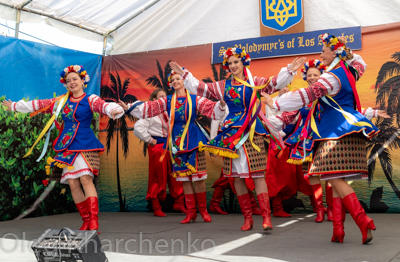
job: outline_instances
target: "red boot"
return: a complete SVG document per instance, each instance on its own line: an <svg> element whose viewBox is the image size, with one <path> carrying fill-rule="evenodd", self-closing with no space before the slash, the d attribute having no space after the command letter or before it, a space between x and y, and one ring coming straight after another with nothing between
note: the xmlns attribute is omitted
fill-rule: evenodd
<svg viewBox="0 0 400 262"><path fill-rule="evenodd" d="M206 194L206 192L203 192L199 193L195 193L198 207L200 213L205 223L206 222L211 222L212 220L210 216L207 211Z"/></svg>
<svg viewBox="0 0 400 262"><path fill-rule="evenodd" d="M158 198L152 198L150 199L151 201L152 207L154 216L160 217L164 217L167 215L161 210L161 206L159 202Z"/></svg>
<svg viewBox="0 0 400 262"><path fill-rule="evenodd" d="M237 197L242 213L244 216L245 221L242 227L241 228L242 231L247 231L252 229L254 221L253 220L252 215L252 211L251 202L249 194L244 194L242 195L237 195Z"/></svg>
<svg viewBox="0 0 400 262"><path fill-rule="evenodd" d="M89 230L98 230L99 225L98 220L98 211L99 213L98 199L97 197L91 196L86 199L87 204L90 211L90 215Z"/></svg>
<svg viewBox="0 0 400 262"><path fill-rule="evenodd" d="M260 208L259 208L256 200L253 193L251 192L249 192L250 199L252 208L252 214L255 215L261 215L261 212Z"/></svg>
<svg viewBox="0 0 400 262"><path fill-rule="evenodd" d="M344 235L345 237L344 227L344 223L346 214L346 210L343 204L342 205L342 200L340 197L336 197L332 199L333 208L332 212L333 224L333 235L331 239L332 242L336 242L343 243Z"/></svg>
<svg viewBox="0 0 400 262"><path fill-rule="evenodd" d="M280 193L279 193L274 197L272 199L272 204L273 216L276 217L291 217L291 215L285 212L283 208L282 199L282 197Z"/></svg>
<svg viewBox="0 0 400 262"><path fill-rule="evenodd" d="M224 211L220 208L220 203L223 197L224 193L224 189L218 186L216 188L215 186L214 192L212 198L210 202L210 211L214 213L223 215L227 215L228 213Z"/></svg>
<svg viewBox="0 0 400 262"><path fill-rule="evenodd" d="M193 221L194 223L197 217L197 210L196 199L194 194L185 194L186 210L186 215L185 219L181 221L181 224L185 224L190 222Z"/></svg>
<svg viewBox="0 0 400 262"><path fill-rule="evenodd" d="M342 199L342 201L344 205L349 212L355 222L360 229L362 234L362 244L366 244L372 240L373 238L371 231L372 230L376 230L373 220L366 215L365 211L361 205L355 193L351 193L346 196Z"/></svg>
<svg viewBox="0 0 400 262"><path fill-rule="evenodd" d="M309 197L311 204L311 205L313 209L313 213L316 213L317 211L315 198L313 194L309 196Z"/></svg>
<svg viewBox="0 0 400 262"><path fill-rule="evenodd" d="M183 213L186 213L186 209L184 203L184 196L183 194L178 197L174 199L173 209L177 211L179 211Z"/></svg>
<svg viewBox="0 0 400 262"><path fill-rule="evenodd" d="M332 200L332 187L328 185L328 182L326 182L325 186L326 192L325 190L326 197L325 195L327 207L326 211L327 215L327 220L329 221L333 221Z"/></svg>
<svg viewBox="0 0 400 262"><path fill-rule="evenodd" d="M315 222L320 223L324 221L325 209L323 205L323 201L322 190L321 184L314 184L316 185L311 185L311 187L313 191L315 199L317 216L315 220Z"/></svg>
<svg viewBox="0 0 400 262"><path fill-rule="evenodd" d="M264 231L272 230L273 229L271 221L271 214L269 197L268 193L264 192L257 195L257 196L261 211L261 215L263 218L263 227Z"/></svg>
<svg viewBox="0 0 400 262"><path fill-rule="evenodd" d="M82 218L83 222L83 224L79 230L87 230L89 229L90 215L87 202L85 201L84 201L77 204L76 205L77 208L79 213Z"/></svg>

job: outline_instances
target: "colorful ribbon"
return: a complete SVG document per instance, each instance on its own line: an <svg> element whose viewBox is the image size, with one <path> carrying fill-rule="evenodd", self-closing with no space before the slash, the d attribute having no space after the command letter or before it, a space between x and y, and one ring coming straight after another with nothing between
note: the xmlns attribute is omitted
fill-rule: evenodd
<svg viewBox="0 0 400 262"><path fill-rule="evenodd" d="M51 134L49 134L51 130L54 126L54 122L62 108L63 108L69 97L69 92L66 93L55 100L52 104L46 107L46 109L50 108L51 105L52 105L61 98L63 97L63 100L58 105L57 111L51 118L48 122L45 127L39 135L35 142L29 150L23 157L24 158L28 156L32 153L33 149L48 130L49 130L49 132L46 139L46 143L44 147L42 153L38 160L36 161L39 161L44 155L47 150L47 146L49 141L50 135ZM36 111L38 114L38 111L42 112L45 111L43 107L41 110ZM32 114L35 115L37 114Z"/></svg>

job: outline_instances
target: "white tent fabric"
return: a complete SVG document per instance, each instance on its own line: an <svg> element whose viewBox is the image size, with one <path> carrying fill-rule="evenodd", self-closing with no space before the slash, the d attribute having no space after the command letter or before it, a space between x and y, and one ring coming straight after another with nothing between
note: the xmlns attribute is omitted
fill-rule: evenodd
<svg viewBox="0 0 400 262"><path fill-rule="evenodd" d="M46 17L46 23L72 34L98 41L103 41L103 35L106 35L138 13L159 0L101 0L97 1L87 0L72 0L68 1L52 0L0 0L0 18L16 21L16 9L19 9L25 2L30 2L22 8L21 17L21 21L30 23L35 22L41 22L40 14ZM90 34L89 30L95 33L96 34ZM62 23L67 22L68 24Z"/></svg>
<svg viewBox="0 0 400 262"><path fill-rule="evenodd" d="M200 1L190 0L165 0L152 7L136 19L126 24L113 35L115 43L110 53L112 55L178 47L227 41L239 39L260 37L259 20L259 0L204 0ZM397 12L400 8L400 0L377 1L373 0L338 0L334 1L304 0L305 31L309 31L356 26L365 27L400 22L400 17Z"/></svg>
<svg viewBox="0 0 400 262"><path fill-rule="evenodd" d="M28 2L22 9L21 16L21 21L30 23L44 21L49 24L71 34L97 41L103 41L103 35L111 33L113 48L108 52L112 55L187 46L247 38L259 37L259 0L111 0L72 0L68 1L52 0L0 0L0 18L11 20L16 20L16 8ZM339 0L333 1L303 0L304 4L305 26L306 31L355 26L365 27L400 22L400 17L397 12L400 8L400 0L387 0L383 1L367 0ZM113 33L112 30L124 25ZM41 14L47 18L40 17Z"/></svg>

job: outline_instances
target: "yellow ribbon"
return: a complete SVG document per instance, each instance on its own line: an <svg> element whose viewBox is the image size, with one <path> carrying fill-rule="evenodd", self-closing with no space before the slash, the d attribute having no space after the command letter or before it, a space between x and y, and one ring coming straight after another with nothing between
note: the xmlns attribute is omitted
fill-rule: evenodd
<svg viewBox="0 0 400 262"><path fill-rule="evenodd" d="M349 124L357 126L367 126L372 128L372 125L367 122L362 121L356 122L352 119L346 115L342 113L342 114ZM327 95L325 96L329 98L339 107L339 109L342 111L347 112L345 111L341 108L341 107L331 96Z"/></svg>
<svg viewBox="0 0 400 262"><path fill-rule="evenodd" d="M261 86L253 86L248 83L247 82L235 77L234 75L234 79L238 82L248 87L255 89L262 89L266 87L270 81L271 80L271 76L266 83L267 84L265 84Z"/></svg>
<svg viewBox="0 0 400 262"><path fill-rule="evenodd" d="M53 115L46 125L45 127L40 134L33 145L29 150L23 157L24 158L30 155L32 152L34 148L40 140L48 130L50 128L54 121L56 117L56 114L53 114ZM64 107L64 106L67 101L69 96L69 92L67 92L67 94L61 96L66 96L63 102L62 107Z"/></svg>
<svg viewBox="0 0 400 262"><path fill-rule="evenodd" d="M190 96L188 92L186 92L187 98L189 109L189 116L183 132L182 134L182 138L180 144L180 150L184 150L183 149L184 140L188 131L189 124L187 123L190 123L192 114L192 101Z"/></svg>

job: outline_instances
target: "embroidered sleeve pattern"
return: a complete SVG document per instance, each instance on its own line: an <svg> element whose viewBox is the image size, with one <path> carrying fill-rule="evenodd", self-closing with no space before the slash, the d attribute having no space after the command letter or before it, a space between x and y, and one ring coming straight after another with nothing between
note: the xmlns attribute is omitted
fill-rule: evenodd
<svg viewBox="0 0 400 262"><path fill-rule="evenodd" d="M96 95L92 95L88 98L91 108L92 112L97 112L101 114L101 115L105 115L111 118L112 118L112 112L117 110L118 111L123 112L115 116L116 119L121 118L124 113L124 109L123 111L122 107L115 103L111 102L106 102Z"/></svg>
<svg viewBox="0 0 400 262"><path fill-rule="evenodd" d="M50 105L55 99L54 97L53 99L35 100L30 101L26 102L22 100L21 100L17 102L13 102L11 107L12 111L17 111L23 113L28 113L36 111ZM52 107L50 107L45 111L41 113L52 113L53 109L53 105Z"/></svg>
<svg viewBox="0 0 400 262"><path fill-rule="evenodd" d="M293 80L293 76L297 74L296 73L289 70L289 64L287 67L283 67L280 71L277 76L273 76L269 78L257 77L254 78L255 85L259 86L264 84L270 79L268 85L264 88L261 90L264 92L271 94L287 86Z"/></svg>
<svg viewBox="0 0 400 262"><path fill-rule="evenodd" d="M141 114L143 119L148 118L150 118L158 115L162 113L167 110L167 98L166 97L162 98L161 98L155 101L151 101L147 102L137 108L139 109L143 107Z"/></svg>
<svg viewBox="0 0 400 262"><path fill-rule="evenodd" d="M296 111L286 112L284 112L280 115L275 116L282 121L284 125L285 126L292 122L296 117L298 113L298 110L294 110Z"/></svg>
<svg viewBox="0 0 400 262"><path fill-rule="evenodd" d="M359 75L360 78L364 73L367 67L367 65L364 61L361 56L353 53L353 59L345 61L348 63L348 64L356 69Z"/></svg>

